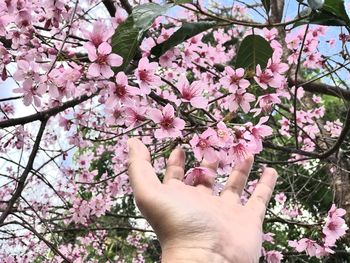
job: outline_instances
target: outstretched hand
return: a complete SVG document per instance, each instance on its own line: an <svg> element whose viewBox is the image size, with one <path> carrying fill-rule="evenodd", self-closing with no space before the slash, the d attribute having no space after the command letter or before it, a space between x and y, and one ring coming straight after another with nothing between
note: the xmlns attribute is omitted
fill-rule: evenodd
<svg viewBox="0 0 350 263"><path fill-rule="evenodd" d="M144 144L136 139L130 139L128 143L129 147L129 175L136 202L141 212L153 228L159 239L162 249L162 262L230 262L241 263L257 262L261 254L262 238L262 225L267 205L271 197L277 178L277 172L271 168L265 168L257 186L246 205L241 204L240 199L253 163L253 156L249 157L234 168L220 196L213 195L210 183L191 186L183 184L185 159L185 153L179 148L175 149L169 157L163 183L159 180L150 162L151 158L149 152ZM208 169L215 169L215 165L203 163Z"/></svg>

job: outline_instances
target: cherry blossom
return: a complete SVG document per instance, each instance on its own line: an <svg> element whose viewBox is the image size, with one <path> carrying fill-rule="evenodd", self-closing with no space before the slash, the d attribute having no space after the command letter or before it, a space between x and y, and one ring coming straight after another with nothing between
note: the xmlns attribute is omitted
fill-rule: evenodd
<svg viewBox="0 0 350 263"><path fill-rule="evenodd" d="M206 176L214 178L216 177L216 175L213 171L213 170L203 167L194 167L196 168L192 168L186 172L185 176L184 181L185 184L195 186L206 180L205 178Z"/></svg>
<svg viewBox="0 0 350 263"><path fill-rule="evenodd" d="M190 84L185 76L181 76L177 84L177 87L181 94L181 100L185 102L190 102L191 105L196 108L206 108L208 102L203 96L203 85L200 81L196 81Z"/></svg>
<svg viewBox="0 0 350 263"><path fill-rule="evenodd" d="M134 95L138 94L138 89L129 85L128 83L128 79L124 72L120 72L116 75L115 82L116 83L110 83L108 89L108 98L105 103L107 107L113 107L116 103L118 101L125 103L126 103L132 99Z"/></svg>
<svg viewBox="0 0 350 263"><path fill-rule="evenodd" d="M278 263L282 262L283 258L283 254L281 252L272 250L273 251L270 251L266 252L265 257L268 263Z"/></svg>
<svg viewBox="0 0 350 263"><path fill-rule="evenodd" d="M267 69L263 71L260 65L257 65L256 70L256 74L254 78L254 79L259 86L264 89L266 89L270 86L275 88L279 88L281 86L282 80L281 78L275 76L271 70Z"/></svg>
<svg viewBox="0 0 350 263"><path fill-rule="evenodd" d="M150 63L149 62L148 58L144 57L145 58L140 59L138 66L138 67L135 74L139 84L140 90L141 93L146 95L150 93L153 86L156 86L161 84L161 78L155 75L158 65L155 61Z"/></svg>
<svg viewBox="0 0 350 263"><path fill-rule="evenodd" d="M119 55L115 54L111 54L112 50L112 48L108 43L104 42L99 45L97 49L88 45L87 48L89 59L93 63L89 66L88 73L90 76L95 77L101 76L107 78L113 77L114 73L111 67L117 67L122 65L123 60Z"/></svg>
<svg viewBox="0 0 350 263"><path fill-rule="evenodd" d="M250 103L255 101L255 96L252 94L247 92L243 89L238 89L234 94L230 95L226 104L228 109L232 112L236 112L239 107L241 107L243 111L243 112L247 113L249 112L251 108Z"/></svg>
<svg viewBox="0 0 350 263"><path fill-rule="evenodd" d="M46 88L44 85L40 85L37 87L35 87L33 81L31 80L27 80L23 82L22 87L23 88L17 88L12 91L18 93L23 93L23 103L25 106L29 106L33 101L35 105L35 106L40 107L41 103L40 99L45 92L46 92Z"/></svg>
<svg viewBox="0 0 350 263"><path fill-rule="evenodd" d="M228 66L224 70L225 76L220 79L220 82L223 86L228 88L231 92L235 92L240 88L244 90L250 86L250 82L247 80L243 78L245 73L243 68L239 68L235 70Z"/></svg>
<svg viewBox="0 0 350 263"><path fill-rule="evenodd" d="M154 134L156 138L160 139L167 138L174 138L179 137L183 134L181 134L181 130L183 130L185 126L185 121L175 116L174 108L169 104L167 104L163 109L162 111L161 111L157 109L152 109L149 111L149 115L152 120L156 123L160 125L160 129L156 129Z"/></svg>
<svg viewBox="0 0 350 263"><path fill-rule="evenodd" d="M194 135L192 139L190 140L190 144L193 148L193 151L195 156L198 161L201 161L203 158L210 163L214 163L217 159L217 155L213 147L217 144L216 137L216 133L213 129L209 128L208 129L198 136L199 135Z"/></svg>
<svg viewBox="0 0 350 263"><path fill-rule="evenodd" d="M282 192L275 195L275 197L276 202L277 202L283 205L286 201L287 199L286 195Z"/></svg>
<svg viewBox="0 0 350 263"><path fill-rule="evenodd" d="M344 235L348 229L344 219L342 218L346 213L345 209L338 208L333 204L331 208L328 213L327 219L322 231L325 235L325 244L328 246L334 246L337 239L338 239Z"/></svg>
<svg viewBox="0 0 350 263"><path fill-rule="evenodd" d="M106 42L111 38L114 33L114 30L101 21L97 21L93 23L93 27L92 32L86 31L82 31L84 32L84 36L89 40L88 45L92 45L93 47L98 48L102 43ZM90 47L86 46L87 49L92 49L92 47Z"/></svg>

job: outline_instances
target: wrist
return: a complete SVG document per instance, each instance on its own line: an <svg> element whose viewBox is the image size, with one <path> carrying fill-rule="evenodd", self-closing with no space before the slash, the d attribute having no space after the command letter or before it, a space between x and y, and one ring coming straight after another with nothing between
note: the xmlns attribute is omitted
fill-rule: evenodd
<svg viewBox="0 0 350 263"><path fill-rule="evenodd" d="M206 248L192 246L192 247L179 248L179 247L166 248L162 249L162 263L182 263L199 262L203 263L207 262L214 263L232 263L237 262L232 259L228 258L216 251Z"/></svg>

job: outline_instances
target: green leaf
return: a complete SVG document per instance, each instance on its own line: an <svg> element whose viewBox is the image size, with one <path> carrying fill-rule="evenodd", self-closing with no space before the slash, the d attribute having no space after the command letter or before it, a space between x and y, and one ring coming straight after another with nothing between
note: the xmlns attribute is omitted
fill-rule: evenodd
<svg viewBox="0 0 350 263"><path fill-rule="evenodd" d="M326 0L323 7L323 10L328 12L343 20L349 27L350 25L350 20L348 16L346 11L345 4L344 0Z"/></svg>
<svg viewBox="0 0 350 263"><path fill-rule="evenodd" d="M237 53L235 66L238 68L250 69L255 70L256 65L260 65L263 70L266 66L269 58L272 58L273 50L270 45L269 42L262 37L258 35L249 35L243 39Z"/></svg>
<svg viewBox="0 0 350 263"><path fill-rule="evenodd" d="M175 33L171 35L169 39L168 39L162 43L152 48L151 53L152 54L158 57L165 53L165 52L190 38L211 28L216 25L216 22L210 21L200 21L202 22L191 23L187 23L183 24L181 28L178 29Z"/></svg>
<svg viewBox="0 0 350 263"><path fill-rule="evenodd" d="M117 30L112 38L112 52L120 55L123 59L123 63L120 67L115 70L120 71L125 69L125 68L130 62L133 58L136 52L139 40L140 30L134 27L134 23L133 18L128 18L125 22L118 26Z"/></svg>
<svg viewBox="0 0 350 263"><path fill-rule="evenodd" d="M160 5L152 3L136 6L133 10L131 15L121 24L117 28L112 38L112 52L120 55L123 59L123 63L120 67L115 69L117 72L125 69L135 55L137 50L138 45L142 38L144 33L150 28L154 20L159 16L165 13L169 8L173 6L172 4Z"/></svg>
<svg viewBox="0 0 350 263"><path fill-rule="evenodd" d="M329 26L346 26L346 22L341 19L336 17L332 14L326 11L320 11L322 12L314 13L307 19L301 20L295 23L293 27L296 27L310 23L311 24L315 24Z"/></svg>
<svg viewBox="0 0 350 263"><path fill-rule="evenodd" d="M295 27L306 24L310 23L311 24L315 24L329 26L345 26L350 27L350 20L346 12L344 0L326 0L322 9L316 12L312 12L308 18L302 20L295 23L293 27Z"/></svg>
<svg viewBox="0 0 350 263"><path fill-rule="evenodd" d="M262 3L265 10L267 14L269 14L271 5L270 0L262 0Z"/></svg>
<svg viewBox="0 0 350 263"><path fill-rule="evenodd" d="M165 13L165 12L174 5L170 4L160 5L153 3L147 3L149 4L140 5L135 7L132 12L132 17L134 21L135 26L141 30L141 31L145 31L149 29L155 19L156 18L161 15Z"/></svg>

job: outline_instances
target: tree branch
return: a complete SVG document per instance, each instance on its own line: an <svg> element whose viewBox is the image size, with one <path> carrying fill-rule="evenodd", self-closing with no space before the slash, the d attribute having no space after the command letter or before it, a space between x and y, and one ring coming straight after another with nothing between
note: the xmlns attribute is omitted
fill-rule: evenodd
<svg viewBox="0 0 350 263"><path fill-rule="evenodd" d="M313 82L303 85L306 81L299 78L296 84L294 80L290 78L288 81L292 86L295 85L302 85L305 91L311 92L312 93L316 93L333 96L343 99L347 101L350 101L350 91L348 90L337 87L322 83Z"/></svg>
<svg viewBox="0 0 350 263"><path fill-rule="evenodd" d="M67 109L75 106L95 96L99 93L99 90L94 93L90 95L82 95L82 96L66 102L59 106L40 112L30 115L23 117L10 119L0 122L0 128L5 128L17 125L24 125L24 124L39 120L43 121L44 120L61 112Z"/></svg>
<svg viewBox="0 0 350 263"><path fill-rule="evenodd" d="M275 145L270 142L267 141L263 142L264 147L277 150L280 150L286 153L294 153L309 157L311 157L321 159L325 159L329 157L336 152L337 152L344 141L350 129L350 108L349 106L345 120L344 126L336 142L331 148L326 151L322 153L309 152L298 149Z"/></svg>
<svg viewBox="0 0 350 263"><path fill-rule="evenodd" d="M102 1L104 5L109 13L111 17L114 17L116 12L116 9L112 0L104 0Z"/></svg>
<svg viewBox="0 0 350 263"><path fill-rule="evenodd" d="M121 5L126 11L129 15L132 13L132 7L128 1L129 0L120 0Z"/></svg>
<svg viewBox="0 0 350 263"><path fill-rule="evenodd" d="M30 154L28 162L18 182L17 187L14 193L9 201L7 206L4 211L1 215L0 218L0 226L2 225L9 214L10 214L15 203L21 194L25 186L25 182L33 166L34 160L38 151L43 134L46 126L47 120L48 119L44 119L41 123L38 133L35 140L31 154Z"/></svg>

